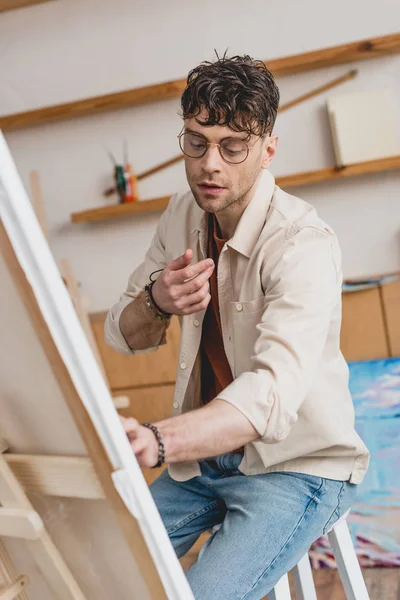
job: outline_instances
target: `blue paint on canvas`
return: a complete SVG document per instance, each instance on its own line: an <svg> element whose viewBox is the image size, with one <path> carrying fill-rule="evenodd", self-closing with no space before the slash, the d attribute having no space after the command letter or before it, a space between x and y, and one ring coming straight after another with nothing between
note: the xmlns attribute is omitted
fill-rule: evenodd
<svg viewBox="0 0 400 600"><path fill-rule="evenodd" d="M363 482L358 487L357 497L348 520L361 564L365 566L400 566L400 358L350 363L350 389L354 403L356 418L356 429L370 451L371 455L370 467ZM321 539L315 547L318 552L312 552L312 559L315 566L333 565L326 541Z"/></svg>

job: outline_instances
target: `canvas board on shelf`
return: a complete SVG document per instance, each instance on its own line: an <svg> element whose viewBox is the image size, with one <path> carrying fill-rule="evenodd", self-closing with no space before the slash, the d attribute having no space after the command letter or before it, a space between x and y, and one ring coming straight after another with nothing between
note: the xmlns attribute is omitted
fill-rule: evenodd
<svg viewBox="0 0 400 600"><path fill-rule="evenodd" d="M372 90L335 95L327 99L327 108L337 166L343 167L351 164L385 158L400 154L399 136L396 121L396 106L391 90Z"/></svg>

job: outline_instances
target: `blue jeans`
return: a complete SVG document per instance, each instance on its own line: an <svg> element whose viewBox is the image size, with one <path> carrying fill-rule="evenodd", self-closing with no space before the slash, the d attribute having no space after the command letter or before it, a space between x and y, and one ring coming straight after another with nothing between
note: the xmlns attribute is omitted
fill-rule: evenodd
<svg viewBox="0 0 400 600"><path fill-rule="evenodd" d="M237 470L243 455L227 453L210 459L200 461L201 475L182 482L173 481L166 470L149 487L178 558L183 556L194 544L202 532L220 525L201 549L198 559L188 570L186 575L196 600L259 600L267 594L284 574L294 567L315 540L328 530L331 526L352 504L357 486L351 483L291 472L284 472L247 476Z"/></svg>

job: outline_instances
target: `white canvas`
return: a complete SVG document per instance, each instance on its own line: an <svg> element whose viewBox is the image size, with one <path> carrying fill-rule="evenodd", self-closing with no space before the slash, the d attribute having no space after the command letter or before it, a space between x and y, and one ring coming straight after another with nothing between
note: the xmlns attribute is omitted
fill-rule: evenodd
<svg viewBox="0 0 400 600"><path fill-rule="evenodd" d="M32 288L41 311L61 356L84 405L96 429L113 467L113 479L115 487L132 515L138 522L165 589L168 600L195 600L172 546L137 462L133 454L116 412L109 392L77 316L18 174L4 138L0 131L0 216L19 262ZM17 417L19 428L23 425ZM41 424L35 423L37 429Z"/></svg>
<svg viewBox="0 0 400 600"><path fill-rule="evenodd" d="M389 157L399 154L400 150L396 127L395 102L389 90L373 90L373 91L342 94L330 97L327 101L327 106L337 165L344 166L356 163Z"/></svg>

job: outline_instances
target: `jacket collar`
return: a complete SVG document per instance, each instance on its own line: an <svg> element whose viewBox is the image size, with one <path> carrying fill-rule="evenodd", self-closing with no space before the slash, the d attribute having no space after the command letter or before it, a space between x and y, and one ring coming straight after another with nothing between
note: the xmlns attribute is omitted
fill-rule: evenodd
<svg viewBox="0 0 400 600"><path fill-rule="evenodd" d="M226 244L238 252L249 258L252 252L264 226L272 199L275 187L275 180L273 176L269 171L265 170L262 174L257 185L254 195L242 215L239 221L234 234ZM205 239L207 231L208 214L201 209L196 205L197 210L196 215L197 224L192 230L192 232L198 231L201 235L201 237Z"/></svg>
<svg viewBox="0 0 400 600"><path fill-rule="evenodd" d="M262 174L259 181L253 197L240 218L233 236L226 244L231 247L248 258L251 256L265 223L272 199L275 187L275 179L269 171L265 170Z"/></svg>

